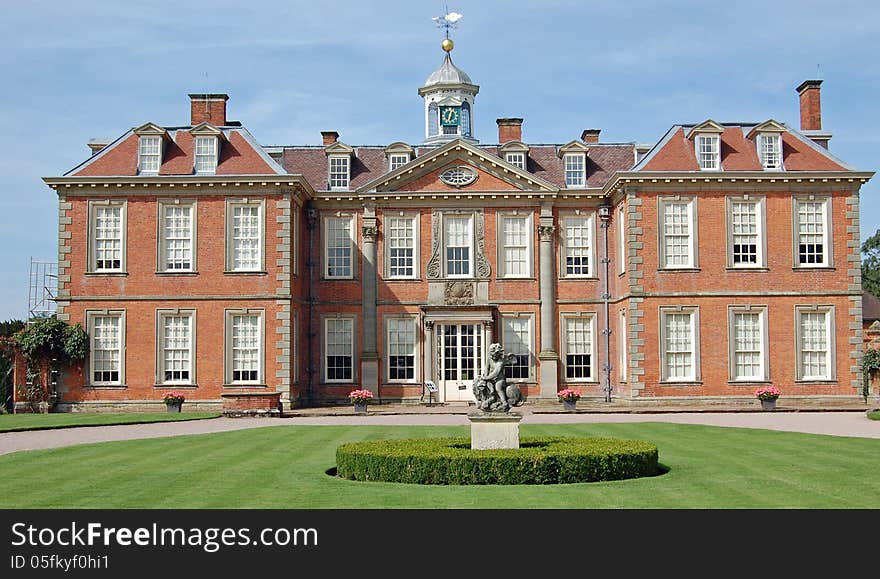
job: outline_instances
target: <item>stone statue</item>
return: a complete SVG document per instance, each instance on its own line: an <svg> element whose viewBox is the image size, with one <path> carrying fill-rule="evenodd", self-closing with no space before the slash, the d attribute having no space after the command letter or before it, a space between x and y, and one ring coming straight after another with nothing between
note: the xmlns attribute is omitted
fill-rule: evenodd
<svg viewBox="0 0 880 579"><path fill-rule="evenodd" d="M508 412L511 407L520 406L524 403L521 392L516 384L507 385L504 369L510 361L509 356L505 356L502 346L496 342L489 346L489 360L482 374L474 379L473 387L477 408L484 412Z"/></svg>

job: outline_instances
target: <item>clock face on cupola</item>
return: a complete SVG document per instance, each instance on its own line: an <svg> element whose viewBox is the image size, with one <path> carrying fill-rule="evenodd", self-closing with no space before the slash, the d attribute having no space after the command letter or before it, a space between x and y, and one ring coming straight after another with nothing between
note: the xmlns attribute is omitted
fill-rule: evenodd
<svg viewBox="0 0 880 579"><path fill-rule="evenodd" d="M461 107L445 106L440 108L440 121L443 126L456 126L460 124L461 116Z"/></svg>

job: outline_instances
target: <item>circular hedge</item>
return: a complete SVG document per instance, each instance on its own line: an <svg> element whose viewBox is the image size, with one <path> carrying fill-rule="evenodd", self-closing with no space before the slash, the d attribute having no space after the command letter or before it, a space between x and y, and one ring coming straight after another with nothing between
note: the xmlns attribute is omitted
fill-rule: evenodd
<svg viewBox="0 0 880 579"><path fill-rule="evenodd" d="M646 441L607 438L563 437L522 437L519 449L471 450L469 438L388 439L344 444L337 448L337 476L351 480L454 485L485 484L552 484L603 481L658 475L658 451L656 445Z"/></svg>

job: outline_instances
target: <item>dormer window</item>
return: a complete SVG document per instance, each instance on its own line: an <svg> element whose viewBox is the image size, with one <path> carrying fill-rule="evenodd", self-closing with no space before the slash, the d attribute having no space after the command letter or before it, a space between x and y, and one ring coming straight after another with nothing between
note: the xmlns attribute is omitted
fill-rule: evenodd
<svg viewBox="0 0 880 579"><path fill-rule="evenodd" d="M565 186L568 188L582 188L586 187L586 160L589 147L585 144L579 141L572 141L558 149L558 155L562 160Z"/></svg>
<svg viewBox="0 0 880 579"><path fill-rule="evenodd" d="M167 131L163 128L149 122L134 129L133 132L138 138L137 166L139 174L156 175L159 173L162 162L163 149L164 141L169 138Z"/></svg>
<svg viewBox="0 0 880 579"><path fill-rule="evenodd" d="M341 190L348 189L350 180L350 158L346 155L334 155L329 157L329 185L331 190Z"/></svg>
<svg viewBox="0 0 880 579"><path fill-rule="evenodd" d="M725 128L721 125L715 122L710 119L693 127L686 136L693 141L696 160L700 170L707 171L722 171L720 153L721 135L725 132Z"/></svg>
<svg viewBox="0 0 880 579"><path fill-rule="evenodd" d="M158 136L139 136L138 159L138 173L158 174L161 163L162 149L161 145L162 139Z"/></svg>
<svg viewBox="0 0 880 579"><path fill-rule="evenodd" d="M526 168L526 154L522 152L511 152L505 154L505 158L506 162L518 168L525 170Z"/></svg>
<svg viewBox="0 0 880 579"><path fill-rule="evenodd" d="M407 164L410 159L409 154L405 153L397 153L389 155L389 171L393 171Z"/></svg>
<svg viewBox="0 0 880 579"><path fill-rule="evenodd" d="M211 136L196 136L195 141L194 166L196 174L214 174L216 171L218 157L217 152L218 138Z"/></svg>
<svg viewBox="0 0 880 579"><path fill-rule="evenodd" d="M565 176L565 185L570 188L579 187L584 187L585 183L585 153L567 153L563 156Z"/></svg>
<svg viewBox="0 0 880 579"><path fill-rule="evenodd" d="M696 136L695 143L696 153L699 166L701 170L720 170L720 135L716 134L700 134Z"/></svg>
<svg viewBox="0 0 880 579"><path fill-rule="evenodd" d="M757 142L758 152L761 163L764 170L783 170L782 157L781 133L762 133L758 135Z"/></svg>

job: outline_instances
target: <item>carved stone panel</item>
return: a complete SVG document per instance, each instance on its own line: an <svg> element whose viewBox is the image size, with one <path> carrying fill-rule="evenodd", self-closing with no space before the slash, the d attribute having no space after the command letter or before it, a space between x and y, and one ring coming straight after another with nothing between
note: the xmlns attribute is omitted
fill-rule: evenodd
<svg viewBox="0 0 880 579"><path fill-rule="evenodd" d="M440 257L441 227L441 223L442 215L436 211L432 211L432 244L431 255L426 266L426 277L429 279L439 279L442 273Z"/></svg>
<svg viewBox="0 0 880 579"><path fill-rule="evenodd" d="M472 305L474 302L474 294L473 283L468 281L449 281L446 283L445 296L445 303L448 305Z"/></svg>

